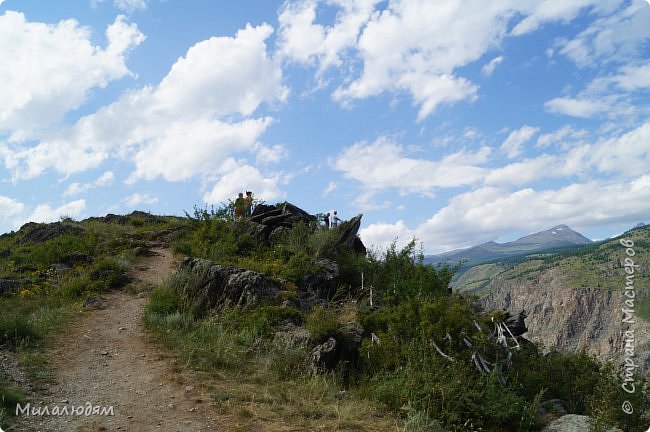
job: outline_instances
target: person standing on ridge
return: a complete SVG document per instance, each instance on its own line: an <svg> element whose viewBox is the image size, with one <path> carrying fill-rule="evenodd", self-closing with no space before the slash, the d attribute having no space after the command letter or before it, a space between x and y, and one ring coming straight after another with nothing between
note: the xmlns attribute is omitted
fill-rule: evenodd
<svg viewBox="0 0 650 432"><path fill-rule="evenodd" d="M330 214L328 211L323 217L324 225L325 229L329 229L329 218Z"/></svg>
<svg viewBox="0 0 650 432"><path fill-rule="evenodd" d="M341 219L337 216L337 212L336 209L333 213L331 221L331 227L333 228L337 228L339 222L341 222Z"/></svg>
<svg viewBox="0 0 650 432"><path fill-rule="evenodd" d="M246 207L246 216L250 218L252 214L253 196L253 195L252 191L246 191L245 205Z"/></svg>
<svg viewBox="0 0 650 432"><path fill-rule="evenodd" d="M240 192L238 198L235 200L234 205L234 212L235 220L240 220L245 216L246 212L246 203L242 192Z"/></svg>

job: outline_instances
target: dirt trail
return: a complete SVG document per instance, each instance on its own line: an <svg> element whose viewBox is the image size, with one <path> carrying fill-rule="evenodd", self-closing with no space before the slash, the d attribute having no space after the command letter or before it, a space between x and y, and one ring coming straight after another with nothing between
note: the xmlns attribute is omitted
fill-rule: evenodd
<svg viewBox="0 0 650 432"><path fill-rule="evenodd" d="M115 292L102 297L106 300L106 308L84 313L78 322L74 323L49 356L55 380L45 391L46 395L29 401L32 406L59 408L85 405L88 401L94 406L113 407L114 416L100 415L28 416L23 416L16 430L49 432L94 431L198 431L223 430L211 409L211 397L201 389L200 383L191 382L174 371L174 361L172 355L163 349L147 341L141 321L146 298L124 292ZM154 248L155 256L148 257L136 264L131 275L144 282L157 285L172 272L174 265L172 255L168 249Z"/></svg>

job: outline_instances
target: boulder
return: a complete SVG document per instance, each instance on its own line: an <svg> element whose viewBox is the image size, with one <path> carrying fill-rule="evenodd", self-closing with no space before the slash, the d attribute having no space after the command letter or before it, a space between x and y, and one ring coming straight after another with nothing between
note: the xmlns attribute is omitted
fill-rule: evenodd
<svg viewBox="0 0 650 432"><path fill-rule="evenodd" d="M308 360L310 368L313 374L317 374L331 370L335 367L338 361L337 342L332 336L325 343L318 345L312 349Z"/></svg>
<svg viewBox="0 0 650 432"><path fill-rule="evenodd" d="M270 226L259 223L253 222L251 221L248 226L249 233L257 240L261 242L265 242L269 239L272 229Z"/></svg>
<svg viewBox="0 0 650 432"><path fill-rule="evenodd" d="M338 264L333 260L325 258L317 258L312 262L322 270L317 273L311 273L304 276L299 286L300 290L306 293L315 295L319 299L328 300L335 296L339 284L340 274Z"/></svg>
<svg viewBox="0 0 650 432"><path fill-rule="evenodd" d="M517 317L512 316L509 312L505 312L504 322L508 327L508 328L514 337L520 336L528 331L524 321L527 317L526 312L522 310Z"/></svg>
<svg viewBox="0 0 650 432"><path fill-rule="evenodd" d="M18 290L22 284L22 282L18 280L8 279L4 279L0 278L0 295L6 292L9 292Z"/></svg>
<svg viewBox="0 0 650 432"><path fill-rule="evenodd" d="M252 307L267 303L278 303L280 288L278 284L265 278L262 274L234 267L219 265L203 259L187 258L179 266L179 272L184 272L190 275L181 289L181 295L191 301L194 311L201 313L211 309L225 306Z"/></svg>
<svg viewBox="0 0 650 432"><path fill-rule="evenodd" d="M269 216L264 218L260 223L271 227L277 227L284 223L284 222L288 222L291 215L287 213L279 213L281 214Z"/></svg>
<svg viewBox="0 0 650 432"><path fill-rule="evenodd" d="M568 414L556 419L543 429L542 432L589 432L592 430L591 425L592 419L587 416L572 414ZM619 428L607 428L604 432L622 432Z"/></svg>
<svg viewBox="0 0 650 432"><path fill-rule="evenodd" d="M289 231L289 228L288 228L284 226L279 226L281 227L273 228L268 237L268 242L272 245L277 243L282 237L285 233Z"/></svg>
<svg viewBox="0 0 650 432"><path fill-rule="evenodd" d="M277 215L282 213L282 210L274 206L270 205L262 204L258 204L260 205L255 206L251 215L251 220L255 222L259 222L266 217L273 215Z"/></svg>
<svg viewBox="0 0 650 432"><path fill-rule="evenodd" d="M94 262L95 256L89 255L79 252L72 252L63 257L63 263L70 265L74 265L80 263L86 264Z"/></svg>
<svg viewBox="0 0 650 432"><path fill-rule="evenodd" d="M302 221L308 224L310 222L316 222L317 220L316 216L310 214L296 206L286 201L282 206L282 213L291 215L291 220L295 222Z"/></svg>
<svg viewBox="0 0 650 432"><path fill-rule="evenodd" d="M542 425L547 425L554 420L567 414L568 414L568 409L567 404L563 400L557 399L550 399L539 404L537 411L538 417Z"/></svg>
<svg viewBox="0 0 650 432"><path fill-rule="evenodd" d="M84 301L82 306L85 308L92 309L102 309L106 308L107 304L106 304L105 300L100 297L96 296L91 296L87 298Z"/></svg>
<svg viewBox="0 0 650 432"><path fill-rule="evenodd" d="M358 255L366 256L367 250L365 246L361 240L357 235L353 241L353 243L352 250Z"/></svg>
<svg viewBox="0 0 650 432"><path fill-rule="evenodd" d="M342 233L338 244L343 245L359 254L365 254L367 250L358 236L358 232L361 225L362 213L350 219L341 223L337 229Z"/></svg>
<svg viewBox="0 0 650 432"><path fill-rule="evenodd" d="M280 327L279 331L276 332L274 338L274 345L283 349L290 349L303 348L307 346L310 340L310 332L304 327L295 325L294 323L288 323Z"/></svg>
<svg viewBox="0 0 650 432"><path fill-rule="evenodd" d="M57 237L69 234L82 234L85 230L78 226L60 222L45 224L40 224L31 222L24 225L20 228L20 232L25 233L17 243L21 245L28 243L42 243Z"/></svg>

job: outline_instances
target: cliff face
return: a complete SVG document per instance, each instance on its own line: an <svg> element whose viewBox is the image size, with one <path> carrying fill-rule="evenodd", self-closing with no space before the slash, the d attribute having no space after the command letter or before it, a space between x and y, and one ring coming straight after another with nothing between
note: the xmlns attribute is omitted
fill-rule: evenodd
<svg viewBox="0 0 650 432"><path fill-rule="evenodd" d="M514 314L524 309L528 315L526 322L529 331L523 336L533 341L541 343L548 348L555 347L562 352L578 352L582 350L595 355L600 359L622 362L625 352L625 330L633 330L635 338L635 362L643 373L650 376L650 323L635 315L633 324L623 323L623 311L625 298L623 290L615 290L592 288L567 288L564 276L559 268L551 268L542 271L532 278L509 279L503 276L497 276L490 284L490 293L480 300L485 309L504 309Z"/></svg>

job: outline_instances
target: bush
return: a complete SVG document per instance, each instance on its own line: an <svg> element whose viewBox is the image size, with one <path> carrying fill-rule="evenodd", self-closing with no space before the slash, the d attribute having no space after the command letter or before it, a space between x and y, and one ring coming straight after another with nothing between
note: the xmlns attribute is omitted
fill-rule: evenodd
<svg viewBox="0 0 650 432"><path fill-rule="evenodd" d="M306 326L310 334L312 340L317 343L322 343L326 341L331 337L340 338L340 324L334 312L318 305L307 319Z"/></svg>
<svg viewBox="0 0 650 432"><path fill-rule="evenodd" d="M25 402L25 397L20 391L10 387L0 382L0 422L4 423L5 418L15 414L17 404Z"/></svg>
<svg viewBox="0 0 650 432"><path fill-rule="evenodd" d="M304 318L301 312L296 309L291 307L273 306L264 306L246 312L242 319L241 326L250 330L256 334L267 337L272 336L279 325L286 322L290 322L296 325L302 324Z"/></svg>
<svg viewBox="0 0 650 432"><path fill-rule="evenodd" d="M40 339L42 335L28 319L25 315L19 314L5 314L0 317L0 345L7 345L14 348L21 346L28 345L29 343Z"/></svg>

